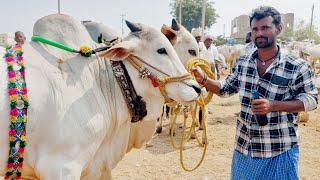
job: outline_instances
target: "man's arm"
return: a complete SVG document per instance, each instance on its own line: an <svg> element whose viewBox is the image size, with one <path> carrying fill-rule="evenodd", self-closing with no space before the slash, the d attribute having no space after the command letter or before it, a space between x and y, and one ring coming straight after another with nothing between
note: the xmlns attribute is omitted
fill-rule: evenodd
<svg viewBox="0 0 320 180"><path fill-rule="evenodd" d="M232 69L232 72L228 75L226 79L222 81L219 81L208 79L206 75L205 76L199 67L193 69L192 71L198 83L205 87L208 91L210 91L220 96L229 96L235 94L239 91L239 86L240 86L238 78L238 66L239 60Z"/></svg>
<svg viewBox="0 0 320 180"><path fill-rule="evenodd" d="M317 100L318 93L317 89L312 81L313 73L310 66L307 63L302 65L302 67L298 70L300 71L298 75L294 80L291 89L294 96L295 100L287 101L271 101L263 98L252 101L252 112L259 114L265 114L269 112L291 112L310 111L317 108L317 104L318 98Z"/></svg>
<svg viewBox="0 0 320 180"><path fill-rule="evenodd" d="M299 100L283 101L271 101L267 99L261 98L262 99L257 99L252 101L252 112L256 114L266 114L270 112L296 112L305 111L304 104L303 102Z"/></svg>

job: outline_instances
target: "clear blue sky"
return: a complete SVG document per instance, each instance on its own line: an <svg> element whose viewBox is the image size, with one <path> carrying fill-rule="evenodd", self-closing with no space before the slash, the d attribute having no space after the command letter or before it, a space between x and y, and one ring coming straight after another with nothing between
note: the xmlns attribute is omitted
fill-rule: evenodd
<svg viewBox="0 0 320 180"><path fill-rule="evenodd" d="M68 14L79 20L85 20L89 19L103 23L121 31L121 14L126 14L125 19L135 22L141 22L157 28L160 28L162 24L169 24L172 18L169 6L171 0L112 0L61 0L61 9L62 13ZM278 9L281 13L294 12L296 19L303 19L310 22L311 12L311 7L314 2L315 6L314 23L319 28L320 0L213 0L215 3L215 7L220 17L215 25L212 27L211 32L215 35L223 34L223 24L226 24L226 35L230 34L231 19L242 14L249 14L252 9L260 5L271 5ZM0 29L0 33L9 32L7 33L12 33L17 30L21 30L25 32L29 39L32 34L32 28L36 20L43 16L57 12L57 0L6 0L1 2L0 11L0 20L1 24Z"/></svg>

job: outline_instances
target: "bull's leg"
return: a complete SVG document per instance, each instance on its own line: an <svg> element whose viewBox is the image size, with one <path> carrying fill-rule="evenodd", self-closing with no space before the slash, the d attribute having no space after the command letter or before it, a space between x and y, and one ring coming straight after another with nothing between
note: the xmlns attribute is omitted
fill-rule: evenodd
<svg viewBox="0 0 320 180"><path fill-rule="evenodd" d="M40 159L36 163L36 168L37 176L44 180L79 180L81 176L82 166L74 160L68 160L68 158L59 156L48 156L47 154L39 157Z"/></svg>
<svg viewBox="0 0 320 180"><path fill-rule="evenodd" d="M200 126L199 124L199 130L203 130L202 116L202 112L203 113L201 109L200 108L198 114L199 118L199 122Z"/></svg>
<svg viewBox="0 0 320 180"><path fill-rule="evenodd" d="M164 110L165 107L163 106L162 112L161 115L157 120L158 122L156 130L156 133L160 134L162 131L163 120Z"/></svg>
<svg viewBox="0 0 320 180"><path fill-rule="evenodd" d="M166 113L166 118L169 119L169 115L171 111L171 108L169 106L165 105Z"/></svg>
<svg viewBox="0 0 320 180"><path fill-rule="evenodd" d="M112 171L108 170L103 173L102 174L101 178L99 179L102 180L111 180L112 179L111 172Z"/></svg>
<svg viewBox="0 0 320 180"><path fill-rule="evenodd" d="M96 169L91 169L89 173L82 177L81 176L81 180L110 180L112 179L110 167L109 169L107 166L103 166L103 167L99 169L100 168Z"/></svg>

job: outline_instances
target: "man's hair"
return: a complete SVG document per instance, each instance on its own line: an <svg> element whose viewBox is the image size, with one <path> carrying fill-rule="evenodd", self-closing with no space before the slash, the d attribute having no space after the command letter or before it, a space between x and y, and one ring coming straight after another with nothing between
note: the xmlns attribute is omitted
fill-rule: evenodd
<svg viewBox="0 0 320 180"><path fill-rule="evenodd" d="M259 20L269 16L273 18L273 22L271 22L277 26L280 24L281 24L281 14L275 8L268 6L261 6L253 10L250 16L250 27L253 20L254 19Z"/></svg>
<svg viewBox="0 0 320 180"><path fill-rule="evenodd" d="M16 31L15 34L16 37L19 33L20 34L24 36L24 33L21 31Z"/></svg>

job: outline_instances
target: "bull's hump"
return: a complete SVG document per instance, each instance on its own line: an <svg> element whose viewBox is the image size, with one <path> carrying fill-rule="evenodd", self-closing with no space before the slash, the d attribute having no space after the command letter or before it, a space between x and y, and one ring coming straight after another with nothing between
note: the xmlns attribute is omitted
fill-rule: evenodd
<svg viewBox="0 0 320 180"><path fill-rule="evenodd" d="M69 46L78 49L81 45L86 44L90 46L94 43L93 42L90 37L90 36L80 21L77 20L70 16L61 14L53 14L40 18L35 24L33 30L33 35L37 35Z"/></svg>

